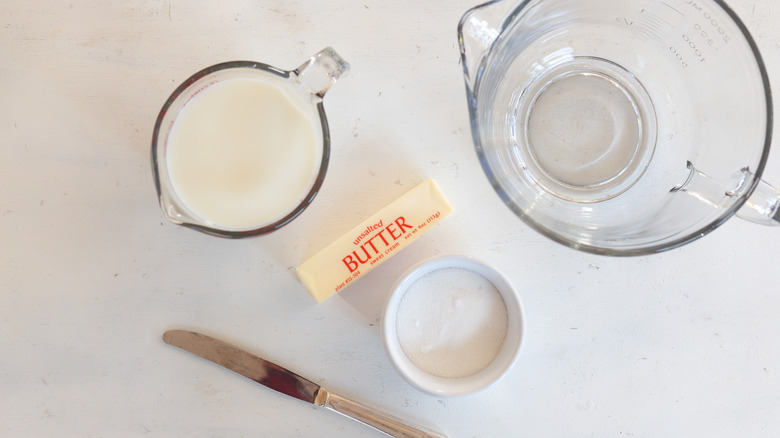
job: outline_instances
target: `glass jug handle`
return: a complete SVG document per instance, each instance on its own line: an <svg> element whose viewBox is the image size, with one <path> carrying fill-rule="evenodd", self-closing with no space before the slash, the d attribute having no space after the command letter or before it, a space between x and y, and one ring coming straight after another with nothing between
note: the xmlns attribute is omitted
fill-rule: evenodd
<svg viewBox="0 0 780 438"><path fill-rule="evenodd" d="M685 183L672 189L672 192L682 192L693 196L702 201L717 207L725 206L729 199L745 196L750 184L746 183L752 180L753 175L748 168L744 168L727 179L716 179L696 169L689 160L687 167L690 173ZM754 223L771 226L780 226L780 191L763 180L759 180L755 188L740 209L736 211L736 216Z"/></svg>
<svg viewBox="0 0 780 438"><path fill-rule="evenodd" d="M325 94L336 81L347 74L351 66L330 47L326 48L314 55L291 73L298 77L301 83L307 87L312 94L322 98Z"/></svg>
<svg viewBox="0 0 780 438"><path fill-rule="evenodd" d="M516 2L505 0L494 0L471 9L464 14L458 25L458 38L460 47L462 64L469 87L473 90L479 67L482 60L498 37L504 24L508 19L509 11L516 6Z"/></svg>
<svg viewBox="0 0 780 438"><path fill-rule="evenodd" d="M737 211L736 215L741 218L749 221L763 225L780 226L780 190L761 179L753 192L742 207Z"/></svg>

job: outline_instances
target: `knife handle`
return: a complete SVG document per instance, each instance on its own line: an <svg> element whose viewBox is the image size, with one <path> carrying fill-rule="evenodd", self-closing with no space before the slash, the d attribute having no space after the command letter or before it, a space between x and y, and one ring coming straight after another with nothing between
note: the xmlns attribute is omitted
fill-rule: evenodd
<svg viewBox="0 0 780 438"><path fill-rule="evenodd" d="M317 393L315 404L336 412L396 438L446 438L446 436L409 425L401 420L390 415L378 411L364 405L327 391L321 387Z"/></svg>

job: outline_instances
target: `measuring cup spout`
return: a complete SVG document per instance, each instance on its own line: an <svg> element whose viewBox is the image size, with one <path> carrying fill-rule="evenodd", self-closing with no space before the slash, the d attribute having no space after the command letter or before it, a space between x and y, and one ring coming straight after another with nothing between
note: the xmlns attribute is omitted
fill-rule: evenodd
<svg viewBox="0 0 780 438"><path fill-rule="evenodd" d="M509 13L515 6L517 2L505 0L494 0L468 10L461 19L458 28L458 37L461 54L461 60L469 90L473 91L481 62L484 57L498 37L505 23L511 18Z"/></svg>
<svg viewBox="0 0 780 438"><path fill-rule="evenodd" d="M350 66L342 57L337 54L333 48L327 47L310 58L299 67L291 72L309 89L309 91L313 94L322 98L325 94L336 81L348 73Z"/></svg>

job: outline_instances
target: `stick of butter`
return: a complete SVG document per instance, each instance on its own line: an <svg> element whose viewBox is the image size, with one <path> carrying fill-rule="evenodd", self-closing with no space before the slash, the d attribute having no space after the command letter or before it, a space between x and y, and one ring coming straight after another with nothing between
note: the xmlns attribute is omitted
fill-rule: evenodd
<svg viewBox="0 0 780 438"><path fill-rule="evenodd" d="M310 294L320 303L364 275L411 243L451 213L452 207L441 191L440 187L433 179L429 179L409 191L304 262L297 269L297 274L301 282Z"/></svg>

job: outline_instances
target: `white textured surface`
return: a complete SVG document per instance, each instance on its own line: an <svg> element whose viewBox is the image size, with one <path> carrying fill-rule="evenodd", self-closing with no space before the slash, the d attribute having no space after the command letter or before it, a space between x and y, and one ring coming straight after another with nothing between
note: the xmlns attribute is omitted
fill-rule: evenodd
<svg viewBox="0 0 780 438"><path fill-rule="evenodd" d="M733 220L702 241L653 257L614 259L579 253L542 238L515 218L492 192L477 162L471 142L456 37L456 23L473 1L124 1L37 2L5 0L0 13L0 436L374 437L380 434L332 413L287 398L164 344L159 337L168 328L195 328L242 345L339 392L458 437L706 436L773 437L780 433L780 289L778 282L780 231ZM352 64L352 73L329 92L326 101L334 148L328 177L315 204L288 228L267 237L241 241L221 240L166 223L158 207L149 164L150 135L157 112L172 89L197 69L224 60L251 59L290 69L329 44ZM421 394L397 376L381 349L378 320L384 298L403 271L420 260L442 253L465 253L492 263L516 284L524 301L528 331L519 362L499 384L475 396L443 400ZM437 179L457 211L418 242L333 299L317 305L296 282L293 267L324 245L428 176ZM731 0L763 52L772 83L780 85L780 4L774 0ZM773 151L765 176L780 184L780 159Z"/></svg>

